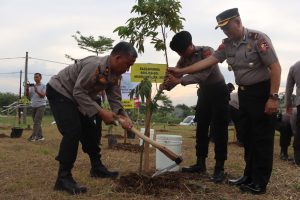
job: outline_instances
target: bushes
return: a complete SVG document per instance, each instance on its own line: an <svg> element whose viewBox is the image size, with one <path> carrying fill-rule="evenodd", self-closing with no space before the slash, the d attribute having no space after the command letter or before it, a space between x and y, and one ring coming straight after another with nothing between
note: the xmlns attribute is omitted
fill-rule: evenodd
<svg viewBox="0 0 300 200"><path fill-rule="evenodd" d="M4 109L3 108L3 106L7 106L16 101L19 99L18 95L11 93L8 92L4 93L0 92L0 110Z"/></svg>
<svg viewBox="0 0 300 200"><path fill-rule="evenodd" d="M166 115L159 113L154 113L152 117L152 121L158 123L163 123L174 124L178 124L180 123L182 119L177 117L172 113Z"/></svg>

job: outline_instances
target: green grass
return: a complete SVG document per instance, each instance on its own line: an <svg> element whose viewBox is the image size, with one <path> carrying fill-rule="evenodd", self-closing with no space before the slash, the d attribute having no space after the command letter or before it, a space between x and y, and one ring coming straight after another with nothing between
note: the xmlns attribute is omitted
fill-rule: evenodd
<svg viewBox="0 0 300 200"><path fill-rule="evenodd" d="M273 173L268 189L267 194L260 196L256 196L240 193L239 189L225 184L212 184L207 177L197 181L185 180L189 183L192 183L204 189L196 193L181 194L177 191L173 191L169 190L165 196L145 196L132 193L118 193L114 191L116 185L116 181L109 179L96 179L89 176L90 165L88 157L79 147L77 160L76 160L73 171L74 178L80 183L88 187L88 193L83 195L73 197L63 192L56 192L52 190L57 174L58 163L55 159L60 145L61 136L55 125L51 125L53 118L50 116L45 116L42 123L45 141L35 142L30 142L26 140L31 135L31 130L24 130L21 138L14 138L4 137L0 138L0 199L11 200L19 199L26 200L49 200L56 199L61 200L78 199L87 200L102 199L107 200L112 199L116 200L131 199L153 200L160 199L225 199L229 200L236 199L250 200L289 199L300 199L300 169L290 163L279 160L279 137L276 133ZM102 159L106 166L110 169L119 171L121 176L125 175L131 172L138 172L140 155L137 153L108 149L108 143L106 138L102 137L101 144ZM183 136L182 152L183 162L180 166L186 166L195 163L195 126L169 126L162 124L155 124L154 127L156 134L173 134ZM225 164L225 169L229 178L235 178L241 175L244 167L243 154L243 148L230 143L228 146L228 159ZM6 117L0 116L0 133L9 136L11 129L7 127L13 122L14 117ZM214 144L210 142L209 155L207 159L207 168L208 174L212 174L214 167ZM150 169L153 173L155 169L155 149L150 149ZM119 127L113 127L113 134L122 135L124 131ZM229 127L229 142L233 142L233 131ZM108 127L104 124L102 136L108 134ZM126 141L135 144L139 143L139 138ZM27 122L32 125L32 120L28 116ZM117 141L121 143L125 140L121 138Z"/></svg>
<svg viewBox="0 0 300 200"><path fill-rule="evenodd" d="M0 115L0 128L1 126L8 127L19 126L19 122L18 117L9 115ZM26 128L29 124L31 128L33 123L32 121L32 117L31 116L27 116L26 119L26 124L23 123L23 118L21 118L20 125L21 127ZM49 124L54 121L53 116L47 115L46 114L43 118L42 124L45 125Z"/></svg>

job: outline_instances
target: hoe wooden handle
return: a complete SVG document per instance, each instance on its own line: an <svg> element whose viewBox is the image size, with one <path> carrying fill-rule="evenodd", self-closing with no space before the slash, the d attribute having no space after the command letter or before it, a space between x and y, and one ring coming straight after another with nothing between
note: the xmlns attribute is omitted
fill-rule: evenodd
<svg viewBox="0 0 300 200"><path fill-rule="evenodd" d="M132 132L140 138L149 143L153 146L159 150L165 155L169 158L174 161L178 164L179 164L183 161L182 157L176 154L172 151L166 147L155 141L150 139L150 138L141 133L136 129L133 126L131 129L131 133ZM121 123L123 119L119 118L118 121Z"/></svg>

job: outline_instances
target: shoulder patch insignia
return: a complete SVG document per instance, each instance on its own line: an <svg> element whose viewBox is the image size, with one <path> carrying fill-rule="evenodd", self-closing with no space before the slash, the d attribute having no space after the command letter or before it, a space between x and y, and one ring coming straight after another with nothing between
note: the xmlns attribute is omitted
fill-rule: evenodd
<svg viewBox="0 0 300 200"><path fill-rule="evenodd" d="M209 57L212 53L211 52L210 50L204 50L202 53L202 57L205 58Z"/></svg>
<svg viewBox="0 0 300 200"><path fill-rule="evenodd" d="M225 47L224 41L222 41L222 42L219 46L217 50L218 51L220 51L224 49Z"/></svg>
<svg viewBox="0 0 300 200"><path fill-rule="evenodd" d="M259 35L258 33L250 32L248 34L248 38L252 39L253 40L257 40Z"/></svg>
<svg viewBox="0 0 300 200"><path fill-rule="evenodd" d="M264 39L262 39L258 41L257 44L260 51L264 53L265 52L269 49L269 45L267 41Z"/></svg>

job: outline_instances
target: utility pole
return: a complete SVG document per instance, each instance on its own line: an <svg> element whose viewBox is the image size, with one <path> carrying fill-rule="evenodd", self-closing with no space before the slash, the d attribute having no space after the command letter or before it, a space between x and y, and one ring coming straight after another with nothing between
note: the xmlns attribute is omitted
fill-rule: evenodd
<svg viewBox="0 0 300 200"><path fill-rule="evenodd" d="M19 101L21 98L21 94L22 80L22 70L20 70L19 86ZM19 106L18 108L18 124L20 127L21 119L21 110Z"/></svg>
<svg viewBox="0 0 300 200"><path fill-rule="evenodd" d="M28 52L26 52L25 63L25 70L24 75L25 73L24 84L24 96L26 96L26 90L28 78L27 74L28 76ZM27 123L27 119L26 121L27 115L27 108L28 107L24 106L23 111L23 124L26 125Z"/></svg>

